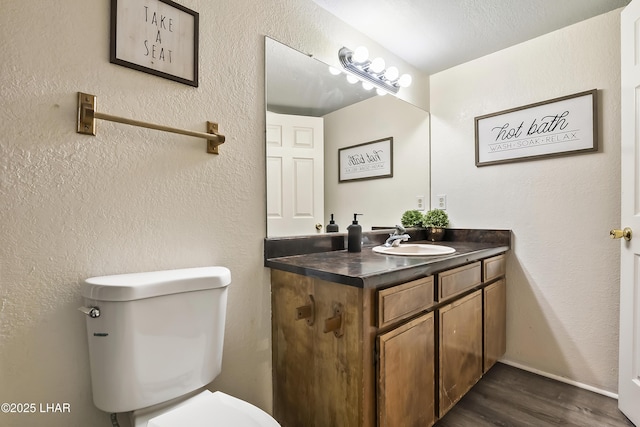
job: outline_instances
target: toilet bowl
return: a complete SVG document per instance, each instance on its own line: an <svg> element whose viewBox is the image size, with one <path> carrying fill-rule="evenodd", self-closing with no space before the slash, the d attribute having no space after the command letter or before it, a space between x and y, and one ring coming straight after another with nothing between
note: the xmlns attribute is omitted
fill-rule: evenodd
<svg viewBox="0 0 640 427"><path fill-rule="evenodd" d="M281 427L278 423L264 411L244 401L219 391L213 392L205 390L176 405L155 410L140 410L132 412L132 427L215 427L219 426L258 427Z"/></svg>
<svg viewBox="0 0 640 427"><path fill-rule="evenodd" d="M85 305L79 309L87 315L86 319L94 405L103 411L113 413L129 412L134 427L279 427L278 423L264 411L248 403L219 391L214 392L204 389L221 371L228 286L232 283L230 272L226 267L202 267L194 268L96 277L84 280L82 289Z"/></svg>

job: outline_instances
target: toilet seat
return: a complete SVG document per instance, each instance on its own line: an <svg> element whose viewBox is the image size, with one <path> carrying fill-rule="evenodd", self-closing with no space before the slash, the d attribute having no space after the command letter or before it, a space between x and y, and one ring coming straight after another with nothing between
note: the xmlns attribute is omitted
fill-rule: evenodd
<svg viewBox="0 0 640 427"><path fill-rule="evenodd" d="M249 403L219 391L213 393L208 390L204 391L185 401L180 405L148 420L147 427L239 427L280 427L279 423L265 412Z"/></svg>

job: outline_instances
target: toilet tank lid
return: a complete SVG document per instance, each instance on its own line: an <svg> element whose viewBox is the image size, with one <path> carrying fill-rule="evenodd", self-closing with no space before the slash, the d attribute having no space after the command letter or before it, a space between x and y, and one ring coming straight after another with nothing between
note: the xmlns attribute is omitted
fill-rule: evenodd
<svg viewBox="0 0 640 427"><path fill-rule="evenodd" d="M228 286L231 282L230 270L225 267L214 266L210 267L202 267L115 275L94 277L85 280L82 287L82 294L85 298L103 301L128 301L164 295L224 287Z"/></svg>

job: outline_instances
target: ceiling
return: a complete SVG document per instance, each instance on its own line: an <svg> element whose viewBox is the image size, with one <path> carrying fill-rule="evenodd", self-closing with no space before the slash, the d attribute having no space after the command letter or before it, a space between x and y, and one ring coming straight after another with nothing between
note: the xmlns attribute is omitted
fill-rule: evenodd
<svg viewBox="0 0 640 427"><path fill-rule="evenodd" d="M627 5L631 0L312 0L317 4L358 30L388 50L427 74L432 74L500 50L564 27Z"/></svg>

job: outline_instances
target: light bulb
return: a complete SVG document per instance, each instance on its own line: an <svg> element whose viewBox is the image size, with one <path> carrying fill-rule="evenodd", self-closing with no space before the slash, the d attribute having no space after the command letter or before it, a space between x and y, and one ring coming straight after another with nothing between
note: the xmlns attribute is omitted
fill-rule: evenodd
<svg viewBox="0 0 640 427"><path fill-rule="evenodd" d="M352 56L352 58L353 62L358 63L363 63L368 60L369 53L367 48L363 46L358 46Z"/></svg>
<svg viewBox="0 0 640 427"><path fill-rule="evenodd" d="M350 74L348 74L347 77L347 81L352 84L354 84L360 80L356 77Z"/></svg>
<svg viewBox="0 0 640 427"><path fill-rule="evenodd" d="M334 75L338 75L341 74L341 71L338 69L332 66L329 66L329 70L330 74Z"/></svg>
<svg viewBox="0 0 640 427"><path fill-rule="evenodd" d="M365 81L362 82L362 87L366 90L368 91L372 89L373 89L374 85L369 82Z"/></svg>
<svg viewBox="0 0 640 427"><path fill-rule="evenodd" d="M383 90L378 88L377 90L376 88L376 91L377 95L381 96L385 96L387 93L387 92Z"/></svg>
<svg viewBox="0 0 640 427"><path fill-rule="evenodd" d="M387 80L391 81L395 81L398 77L399 75L399 71L396 67L392 66L388 68L387 68L384 74L384 76Z"/></svg>
<svg viewBox="0 0 640 427"><path fill-rule="evenodd" d="M382 58L378 57L371 62L371 63L369 67L370 70L375 73L380 73L384 70L385 66L385 62Z"/></svg>
<svg viewBox="0 0 640 427"><path fill-rule="evenodd" d="M411 75L407 74L404 74L399 78L398 83L401 87L406 87L410 86L412 82L412 78Z"/></svg>

